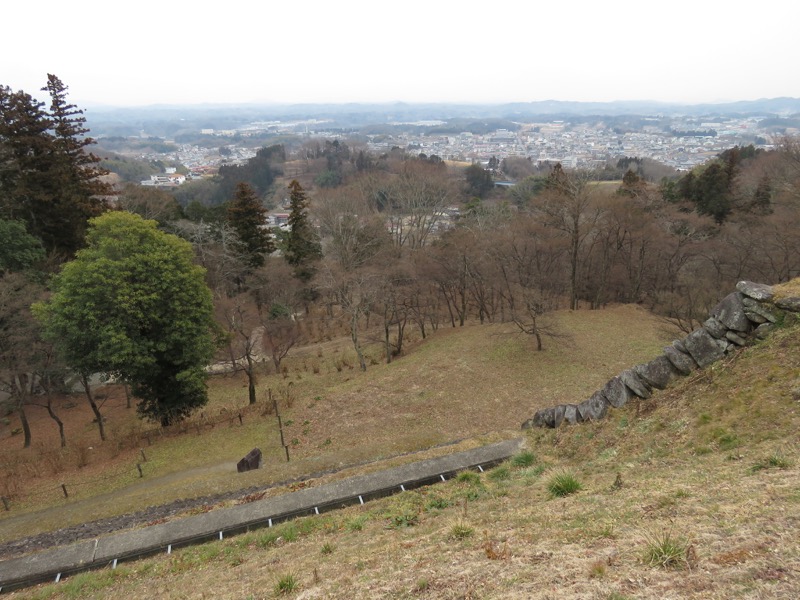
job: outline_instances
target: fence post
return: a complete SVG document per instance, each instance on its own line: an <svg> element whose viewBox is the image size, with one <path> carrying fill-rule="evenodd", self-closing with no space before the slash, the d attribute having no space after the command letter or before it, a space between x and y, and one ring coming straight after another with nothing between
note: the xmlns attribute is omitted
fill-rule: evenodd
<svg viewBox="0 0 800 600"><path fill-rule="evenodd" d="M278 423L281 441L281 444L284 449L286 457L286 461L290 463L289 450L288 445L285 444L284 434L283 429L282 419L279 413L277 399L273 399L273 404Z"/></svg>
<svg viewBox="0 0 800 600"><path fill-rule="evenodd" d="M7 498L5 497L1 497L2 501L3 504L6 511L10 511L9 503Z"/></svg>
<svg viewBox="0 0 800 600"><path fill-rule="evenodd" d="M243 425L243 418L241 412L240 414L239 412L238 417L240 424L240 426Z"/></svg>
<svg viewBox="0 0 800 600"><path fill-rule="evenodd" d="M140 450L143 461L143 462L147 462L147 458L144 449L142 449Z"/></svg>
<svg viewBox="0 0 800 600"><path fill-rule="evenodd" d="M66 486L63 482L61 485L61 487L65 498L68 498L68 494Z"/></svg>
<svg viewBox="0 0 800 600"><path fill-rule="evenodd" d="M143 476L142 468L140 463L137 463L137 468L139 475L140 478L144 477Z"/></svg>

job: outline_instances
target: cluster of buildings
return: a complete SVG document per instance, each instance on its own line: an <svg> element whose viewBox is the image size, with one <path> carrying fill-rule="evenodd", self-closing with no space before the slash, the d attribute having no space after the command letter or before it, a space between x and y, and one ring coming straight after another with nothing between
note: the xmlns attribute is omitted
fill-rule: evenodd
<svg viewBox="0 0 800 600"><path fill-rule="evenodd" d="M515 130L499 129L483 134L465 132L450 134L427 134L424 127L393 128L394 132L359 136L370 152L379 155L398 148L411 154L435 155L445 160L487 163L491 158L524 157L534 162L552 164L559 162L567 168L594 168L622 156L653 159L678 170L689 170L731 147L753 144L759 147L769 148L770 133L760 126L760 118L748 117L721 119L710 122L653 119L643 119L643 124L623 130L605 123L599 118L594 122L571 123L565 120L519 124ZM204 134L219 137L220 147L208 148L183 143L168 158L187 167L189 174L183 175L170 171L153 176L141 184L164 187L175 187L190 179L203 177L215 173L221 164L242 163L255 155L257 149L226 143L233 134L246 138L256 132L296 136L297 140L347 138L341 131L331 131L325 121L252 123L240 129L227 131L203 130ZM141 156L150 160L165 156Z"/></svg>

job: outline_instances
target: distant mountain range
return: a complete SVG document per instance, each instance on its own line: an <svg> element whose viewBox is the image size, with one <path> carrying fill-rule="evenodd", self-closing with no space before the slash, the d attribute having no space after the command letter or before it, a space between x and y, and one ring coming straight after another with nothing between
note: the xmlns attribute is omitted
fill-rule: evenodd
<svg viewBox="0 0 800 600"><path fill-rule="evenodd" d="M697 118L707 116L724 117L747 116L781 117L800 116L800 98L785 97L714 104L696 104L692 105L643 101L579 102L551 100L519 103L492 104L398 103L294 104L227 104L159 105L140 107L91 107L86 114L89 125L95 133L99 130L121 130L139 127L150 130L149 124L170 122L179 128L197 128L232 129L257 121L305 121L314 119L329 121L330 127L346 129L375 124L405 123L436 120L447 121L459 119L495 119L520 122L550 121L561 118L594 116L613 117L632 115L647 117L678 117Z"/></svg>

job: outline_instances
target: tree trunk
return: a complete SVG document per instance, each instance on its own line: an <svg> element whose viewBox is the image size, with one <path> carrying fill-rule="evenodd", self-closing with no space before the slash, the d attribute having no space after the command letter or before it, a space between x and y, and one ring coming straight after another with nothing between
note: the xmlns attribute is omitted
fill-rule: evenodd
<svg viewBox="0 0 800 600"><path fill-rule="evenodd" d="M351 338L359 360L360 368L364 373L367 369L365 361L358 336L358 311L354 310L351 319Z"/></svg>
<svg viewBox="0 0 800 600"><path fill-rule="evenodd" d="M17 375L14 378L15 394L17 401L16 409L19 416L24 436L23 448L29 448L31 444L31 429L24 408L26 399L29 398L29 383L31 383L32 375L29 375L29 381L23 382L21 376Z"/></svg>
<svg viewBox="0 0 800 600"><path fill-rule="evenodd" d="M248 366L246 372L248 379L249 405L252 405L256 403L256 379L255 366L251 355L248 351L246 354L246 358Z"/></svg>
<svg viewBox="0 0 800 600"><path fill-rule="evenodd" d="M389 324L385 322L384 327L385 348L386 358L386 363L390 364L392 360L392 354L390 342L390 331Z"/></svg>
<svg viewBox="0 0 800 600"><path fill-rule="evenodd" d="M81 379L86 395L96 419L98 426L100 437L102 441L106 441L103 419L98 407L91 392L88 380L88 376L84 374L81 374Z"/></svg>
<svg viewBox="0 0 800 600"><path fill-rule="evenodd" d="M49 396L46 407L50 416L57 424L59 430L60 440L60 444L62 448L66 447L66 442L63 423L55 412L52 407L52 401Z"/></svg>
<svg viewBox="0 0 800 600"><path fill-rule="evenodd" d="M397 329L398 327L396 349L398 357L402 352L403 343L404 339L404 330L406 323L406 319L397 322Z"/></svg>
<svg viewBox="0 0 800 600"><path fill-rule="evenodd" d="M126 408L128 409L132 408L130 387L127 382L124 382L123 384L126 397Z"/></svg>
<svg viewBox="0 0 800 600"><path fill-rule="evenodd" d="M24 439L23 448L29 448L31 444L31 431L27 416L24 409L24 403L20 400L17 407L17 412L19 416L23 431Z"/></svg>

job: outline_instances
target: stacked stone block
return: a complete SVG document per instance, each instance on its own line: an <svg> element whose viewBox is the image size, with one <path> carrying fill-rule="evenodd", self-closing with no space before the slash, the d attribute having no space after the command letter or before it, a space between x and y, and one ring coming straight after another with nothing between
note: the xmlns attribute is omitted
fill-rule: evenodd
<svg viewBox="0 0 800 600"><path fill-rule="evenodd" d="M687 376L697 369L708 367L747 342L751 337L764 338L784 316L785 312L800 313L800 297L776 298L771 286L741 280L736 286L737 290L724 298L712 311L701 327L680 340L675 340L661 355L646 363L627 369L607 382L605 386L580 403L560 405L539 410L521 425L523 429L538 427L556 428L564 423L575 424L604 418L611 408L620 408L633 398L649 399L654 390L663 390L676 378Z"/></svg>

